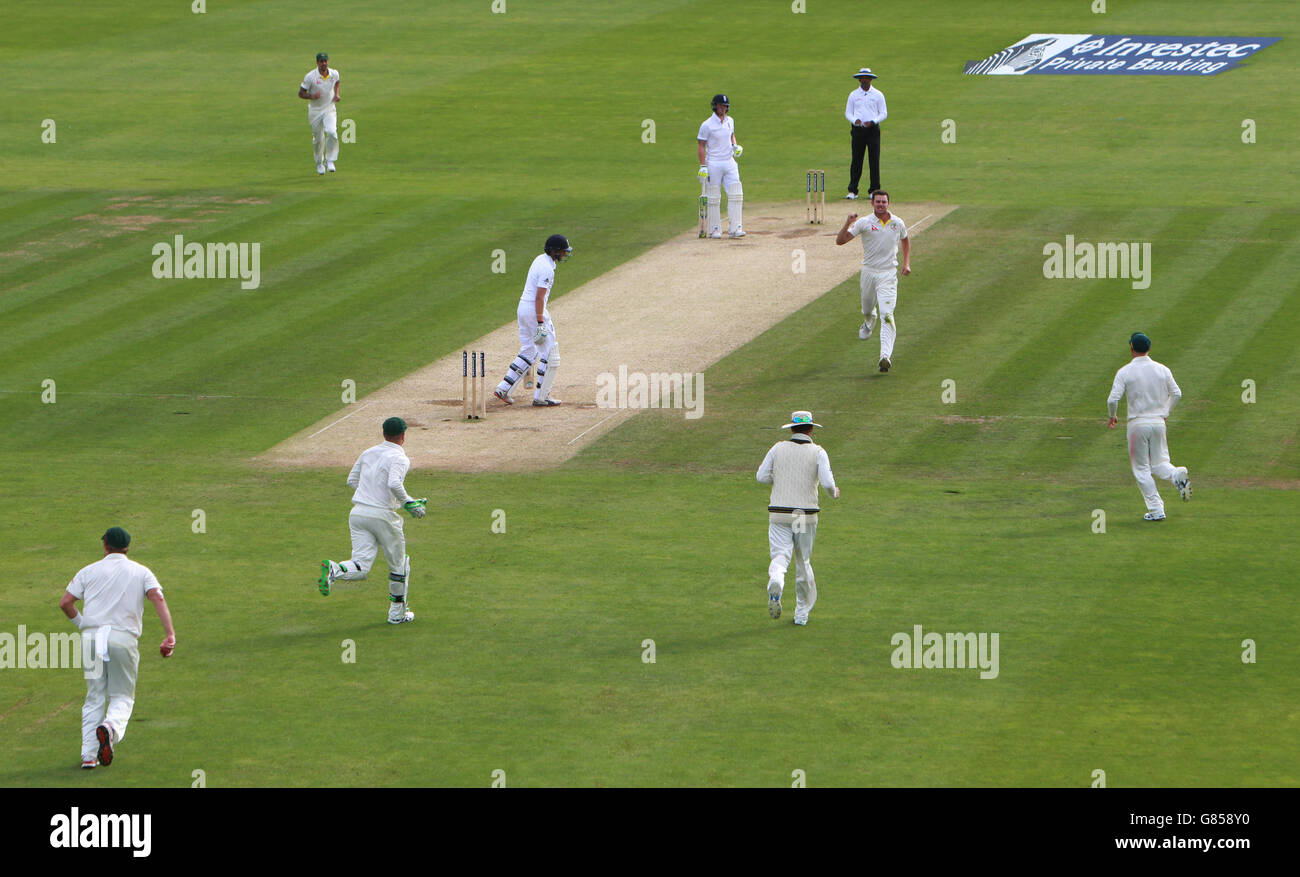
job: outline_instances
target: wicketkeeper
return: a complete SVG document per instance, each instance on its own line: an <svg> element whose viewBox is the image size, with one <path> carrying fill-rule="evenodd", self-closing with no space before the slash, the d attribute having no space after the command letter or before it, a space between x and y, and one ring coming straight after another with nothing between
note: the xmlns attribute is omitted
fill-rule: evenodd
<svg viewBox="0 0 1300 877"><path fill-rule="evenodd" d="M404 509L415 518L424 518L427 512L427 499L414 499L407 494L403 481L411 464L403 449L407 424L401 417L390 417L381 424L385 441L362 452L350 472L347 482L355 491L349 521L352 545L352 558L341 563L323 559L318 584L321 594L328 596L335 580L364 580L382 549L389 570L390 604L387 623L398 624L414 620L414 613L408 607L410 560L405 551L403 523L397 509Z"/></svg>

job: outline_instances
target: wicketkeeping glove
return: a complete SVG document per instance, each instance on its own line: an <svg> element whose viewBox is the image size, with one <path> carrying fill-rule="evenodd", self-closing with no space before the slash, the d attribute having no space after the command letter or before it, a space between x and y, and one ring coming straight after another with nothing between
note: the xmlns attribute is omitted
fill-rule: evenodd
<svg viewBox="0 0 1300 877"><path fill-rule="evenodd" d="M404 504L403 508L410 513L413 518L419 519L425 517L427 513L427 498L421 498L412 500Z"/></svg>
<svg viewBox="0 0 1300 877"><path fill-rule="evenodd" d="M706 179L708 177L709 173L707 165L701 165L698 172L698 176L702 179Z"/></svg>
<svg viewBox="0 0 1300 877"><path fill-rule="evenodd" d="M536 332L533 343L536 345L542 344L548 336L548 333L544 325L539 325Z"/></svg>

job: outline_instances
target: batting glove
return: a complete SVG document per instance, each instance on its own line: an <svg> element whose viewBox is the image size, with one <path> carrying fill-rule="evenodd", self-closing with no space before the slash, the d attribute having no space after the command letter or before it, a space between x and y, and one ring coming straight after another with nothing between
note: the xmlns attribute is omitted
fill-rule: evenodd
<svg viewBox="0 0 1300 877"><path fill-rule="evenodd" d="M533 343L539 345L544 343L549 334L544 326L539 325L536 332Z"/></svg>
<svg viewBox="0 0 1300 877"><path fill-rule="evenodd" d="M424 518L427 513L427 498L411 500L402 506L413 518L417 519Z"/></svg>
<svg viewBox="0 0 1300 877"><path fill-rule="evenodd" d="M698 172L698 176L702 179L706 179L709 174L707 165L701 165Z"/></svg>
<svg viewBox="0 0 1300 877"><path fill-rule="evenodd" d="M736 144L733 148L733 158L738 159L742 156L743 152L743 146Z"/></svg>

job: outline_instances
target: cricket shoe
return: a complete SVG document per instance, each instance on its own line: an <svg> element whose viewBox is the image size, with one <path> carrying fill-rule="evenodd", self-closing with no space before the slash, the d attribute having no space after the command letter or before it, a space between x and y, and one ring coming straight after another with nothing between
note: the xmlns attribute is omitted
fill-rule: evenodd
<svg viewBox="0 0 1300 877"><path fill-rule="evenodd" d="M333 173L331 172L336 172L336 168L334 162L327 162L326 167L327 171Z"/></svg>
<svg viewBox="0 0 1300 877"><path fill-rule="evenodd" d="M888 372L891 366L891 361L889 357L881 357L879 364L879 370L882 374Z"/></svg>
<svg viewBox="0 0 1300 877"><path fill-rule="evenodd" d="M859 195L854 192L850 192L845 195L845 200L859 200Z"/></svg>
<svg viewBox="0 0 1300 877"><path fill-rule="evenodd" d="M1158 521L1162 521L1166 519L1166 515L1162 512L1149 512L1144 515L1144 520L1153 522Z"/></svg>
<svg viewBox="0 0 1300 877"><path fill-rule="evenodd" d="M710 239L722 239L723 236L720 230L714 230L709 236Z"/></svg>
<svg viewBox="0 0 1300 877"><path fill-rule="evenodd" d="M800 626L805 626L808 624L808 620L805 616L805 618L795 617L793 624Z"/></svg>
<svg viewBox="0 0 1300 877"><path fill-rule="evenodd" d="M511 405L514 403L507 394L498 389L494 391L494 396L507 405Z"/></svg>
<svg viewBox="0 0 1300 877"><path fill-rule="evenodd" d="M1173 481L1174 485L1178 490L1183 501L1189 501L1191 497L1191 491L1190 482L1188 476L1188 471L1186 467L1179 467L1178 472Z"/></svg>
<svg viewBox="0 0 1300 877"><path fill-rule="evenodd" d="M336 568L337 565L332 560L323 560L321 563L321 570L318 582L318 588L323 596L329 596L331 592L331 586L340 573Z"/></svg>
<svg viewBox="0 0 1300 877"><path fill-rule="evenodd" d="M325 166L322 164L318 163L316 167L316 171L318 175L322 175L326 173Z"/></svg>
<svg viewBox="0 0 1300 877"><path fill-rule="evenodd" d="M739 228L735 231L730 233L730 239L737 239L746 236L746 232L741 228Z"/></svg>
<svg viewBox="0 0 1300 877"><path fill-rule="evenodd" d="M96 737L99 743L98 756L98 760L101 765L106 766L111 765L113 758L113 748L110 729L107 725L101 724L96 729Z"/></svg>
<svg viewBox="0 0 1300 877"><path fill-rule="evenodd" d="M859 329L858 336L860 340L868 340L874 332L874 318L865 318Z"/></svg>
<svg viewBox="0 0 1300 877"><path fill-rule="evenodd" d="M393 603L388 614L387 622L394 625L413 621L415 617L415 613L407 608L407 604L403 602L401 603Z"/></svg>
<svg viewBox="0 0 1300 877"><path fill-rule="evenodd" d="M549 397L543 400L534 399L532 402L532 407L553 407L561 405L563 401Z"/></svg>
<svg viewBox="0 0 1300 877"><path fill-rule="evenodd" d="M782 604L779 596L769 594L769 614L771 618L776 619L780 618L782 611Z"/></svg>
<svg viewBox="0 0 1300 877"><path fill-rule="evenodd" d="M81 768L84 770L94 769L98 763L97 758L92 757L87 759L83 759L81 763Z"/></svg>

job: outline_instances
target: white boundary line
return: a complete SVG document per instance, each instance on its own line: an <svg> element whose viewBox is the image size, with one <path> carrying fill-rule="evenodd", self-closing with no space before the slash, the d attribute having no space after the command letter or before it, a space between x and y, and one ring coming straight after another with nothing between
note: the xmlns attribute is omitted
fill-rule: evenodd
<svg viewBox="0 0 1300 877"><path fill-rule="evenodd" d="M372 402L368 402L341 418L329 424L320 430L311 434L308 438L312 438L358 413L365 408L374 403L373 400Z"/></svg>
<svg viewBox="0 0 1300 877"><path fill-rule="evenodd" d="M577 436L576 436L568 442L566 442L566 446L571 444L576 441L589 432L615 416L613 413L602 420L585 430Z"/></svg>

